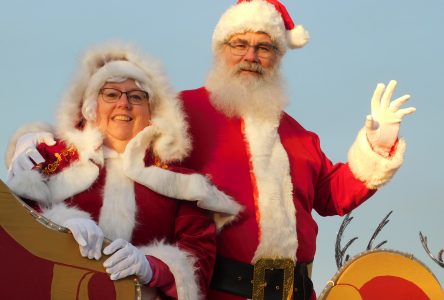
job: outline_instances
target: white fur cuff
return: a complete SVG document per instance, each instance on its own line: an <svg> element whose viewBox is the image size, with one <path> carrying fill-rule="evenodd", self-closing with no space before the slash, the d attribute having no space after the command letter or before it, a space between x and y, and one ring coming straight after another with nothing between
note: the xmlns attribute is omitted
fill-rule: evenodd
<svg viewBox="0 0 444 300"><path fill-rule="evenodd" d="M403 163L403 161L406 144L403 139L399 139L395 154L391 157L385 158L373 151L367 139L365 127L360 130L354 143L350 149L348 155L350 168L352 172L356 177L358 179L364 182L368 189L378 189L390 180Z"/></svg>
<svg viewBox="0 0 444 300"><path fill-rule="evenodd" d="M178 299L185 300L197 300L202 298L199 291L198 282L195 273L195 266L194 266L196 259L190 254L182 250L177 247L159 242L157 242L151 245L138 248L146 255L149 255L157 258L166 264L169 268L175 279Z"/></svg>
<svg viewBox="0 0 444 300"><path fill-rule="evenodd" d="M24 198L40 202L40 203L45 204L49 203L50 197L50 191L42 175L38 171L34 170L28 170L20 173L14 176L10 179L7 182L8 187L17 195Z"/></svg>

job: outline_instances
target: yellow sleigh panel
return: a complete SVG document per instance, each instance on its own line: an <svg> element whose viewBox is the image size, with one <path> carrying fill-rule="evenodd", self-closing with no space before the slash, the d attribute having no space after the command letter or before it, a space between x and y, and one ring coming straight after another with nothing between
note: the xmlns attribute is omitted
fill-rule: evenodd
<svg viewBox="0 0 444 300"><path fill-rule="evenodd" d="M323 300L408 300L444 300L444 293L438 281L431 271L423 264L411 255L391 250L371 250L362 253L348 261L338 272L328 284L318 299Z"/></svg>

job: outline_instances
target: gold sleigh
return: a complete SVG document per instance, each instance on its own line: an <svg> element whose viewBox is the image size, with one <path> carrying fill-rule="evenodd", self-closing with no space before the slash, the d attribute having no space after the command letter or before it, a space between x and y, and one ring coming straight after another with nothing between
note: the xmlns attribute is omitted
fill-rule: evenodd
<svg viewBox="0 0 444 300"><path fill-rule="evenodd" d="M344 219L337 235L335 251L336 262L339 270L329 282L320 295L318 300L438 300L444 300L444 292L437 278L426 265L410 254L394 250L380 248L388 241L383 241L374 248L373 243L378 234L389 221L390 212L382 221L375 231L368 245L366 250L349 259L349 255L345 255L348 248L358 237L351 239L345 246L341 246L342 234L353 218L347 215ZM434 261L444 268L443 249L436 258L427 247L427 238L420 233L421 241L425 250Z"/></svg>
<svg viewBox="0 0 444 300"><path fill-rule="evenodd" d="M98 261L81 257L77 244L66 228L59 226L40 216L20 199L13 194L4 183L0 180L0 275L0 299L70 300L106 300L141 299L141 293L140 286L135 277L114 281L110 280L104 269L103 264L107 257L103 257Z"/></svg>

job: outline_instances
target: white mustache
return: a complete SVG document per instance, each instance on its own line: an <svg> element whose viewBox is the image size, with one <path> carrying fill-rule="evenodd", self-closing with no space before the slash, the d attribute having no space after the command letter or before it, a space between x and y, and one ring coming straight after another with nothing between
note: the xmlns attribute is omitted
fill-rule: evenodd
<svg viewBox="0 0 444 300"><path fill-rule="evenodd" d="M242 62L237 65L236 64L235 73L238 73L242 71L250 71L262 74L264 73L264 69L260 64L252 62Z"/></svg>

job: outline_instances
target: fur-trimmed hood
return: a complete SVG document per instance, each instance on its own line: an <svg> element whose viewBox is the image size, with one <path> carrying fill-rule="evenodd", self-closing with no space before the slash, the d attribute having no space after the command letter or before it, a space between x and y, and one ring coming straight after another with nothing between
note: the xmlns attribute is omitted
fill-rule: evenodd
<svg viewBox="0 0 444 300"><path fill-rule="evenodd" d="M97 90L111 77L125 77L137 80L150 95L151 123L160 129L160 134L153 145L154 153L163 161L168 162L180 160L189 154L191 147L190 137L187 132L187 125L180 101L170 85L158 61L140 53L133 46L111 44L89 50L81 59L80 67L65 94L59 107L57 126L57 135L68 143L80 148L80 137L87 123L95 120Z"/></svg>

